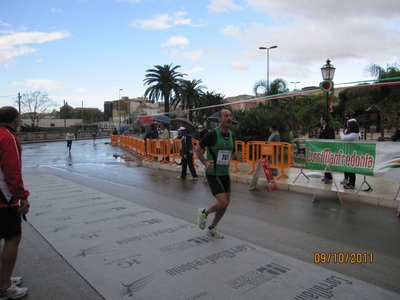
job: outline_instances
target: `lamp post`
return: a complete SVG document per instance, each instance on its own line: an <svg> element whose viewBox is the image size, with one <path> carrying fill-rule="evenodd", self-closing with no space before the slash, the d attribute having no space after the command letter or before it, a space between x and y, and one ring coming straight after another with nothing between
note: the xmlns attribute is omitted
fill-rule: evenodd
<svg viewBox="0 0 400 300"><path fill-rule="evenodd" d="M296 89L296 84L301 82L299 81L295 81L297 82L289 82L293 84L294 84L294 92Z"/></svg>
<svg viewBox="0 0 400 300"><path fill-rule="evenodd" d="M120 96L121 92L121 91L123 91L123 89L119 89L119 126L121 126L121 94Z"/></svg>
<svg viewBox="0 0 400 300"><path fill-rule="evenodd" d="M331 62L328 57L325 65L321 68L322 77L324 81L332 81L334 77L335 71L335 67L329 63ZM329 91L327 91L326 94L327 101L326 102L326 114L328 117L329 113Z"/></svg>
<svg viewBox="0 0 400 300"><path fill-rule="evenodd" d="M270 49L274 49L278 47L276 45L274 46L268 47L262 46L258 48L261 50L266 50L266 64L267 80L267 95L269 91L269 51Z"/></svg>

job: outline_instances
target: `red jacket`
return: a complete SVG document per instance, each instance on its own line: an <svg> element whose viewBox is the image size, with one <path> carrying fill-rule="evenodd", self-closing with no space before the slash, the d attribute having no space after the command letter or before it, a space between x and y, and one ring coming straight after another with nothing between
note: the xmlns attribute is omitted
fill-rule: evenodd
<svg viewBox="0 0 400 300"><path fill-rule="evenodd" d="M29 195L29 191L25 189L23 182L22 175L21 147L20 143L16 138L14 134L14 130L9 127L0 124L0 197L7 200L13 199L9 204L12 206L19 206L19 199L27 198ZM0 199L0 200L0 208L9 206Z"/></svg>

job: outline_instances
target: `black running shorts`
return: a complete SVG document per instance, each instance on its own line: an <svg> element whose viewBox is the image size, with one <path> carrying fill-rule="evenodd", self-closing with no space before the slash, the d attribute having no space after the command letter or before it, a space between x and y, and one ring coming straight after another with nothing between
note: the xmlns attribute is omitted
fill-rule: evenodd
<svg viewBox="0 0 400 300"><path fill-rule="evenodd" d="M230 193L231 191L231 185L230 176L228 175L218 176L214 175L206 174L207 179L212 193L214 196L221 193Z"/></svg>
<svg viewBox="0 0 400 300"><path fill-rule="evenodd" d="M21 215L18 211L19 207L15 206L17 207L12 207L0 208L0 239L13 238L11 237L19 236L21 233Z"/></svg>

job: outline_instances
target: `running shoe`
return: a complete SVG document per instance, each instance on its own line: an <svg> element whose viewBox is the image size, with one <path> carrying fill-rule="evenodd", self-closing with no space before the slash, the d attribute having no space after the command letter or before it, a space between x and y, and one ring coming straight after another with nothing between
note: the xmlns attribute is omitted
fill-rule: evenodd
<svg viewBox="0 0 400 300"><path fill-rule="evenodd" d="M217 231L215 226L213 229L208 229L207 231L207 235L212 236L212 237L221 239L224 238L224 235Z"/></svg>
<svg viewBox="0 0 400 300"><path fill-rule="evenodd" d="M197 222L200 229L204 230L206 223L207 216L203 213L204 208L203 210L201 207L198 211L198 217Z"/></svg>
<svg viewBox="0 0 400 300"><path fill-rule="evenodd" d="M347 184L343 186L345 190L346 189L354 189L354 186L349 184Z"/></svg>
<svg viewBox="0 0 400 300"><path fill-rule="evenodd" d="M12 285L16 285L15 286L19 285L22 281L22 277L11 277L10 281Z"/></svg>
<svg viewBox="0 0 400 300"><path fill-rule="evenodd" d="M188 179L192 181L195 180L199 179L198 178L197 176L193 177L195 176L192 176Z"/></svg>
<svg viewBox="0 0 400 300"><path fill-rule="evenodd" d="M175 177L180 180L185 180L187 178L182 178L182 176L178 175L180 176Z"/></svg>
<svg viewBox="0 0 400 300"><path fill-rule="evenodd" d="M25 287L23 288L18 287L14 285L12 285L4 292L0 292L0 299L4 300L9 299L17 299L21 298L26 295L29 289Z"/></svg>
<svg viewBox="0 0 400 300"><path fill-rule="evenodd" d="M344 185L348 183L348 179L342 179L344 180L340 181L340 184Z"/></svg>

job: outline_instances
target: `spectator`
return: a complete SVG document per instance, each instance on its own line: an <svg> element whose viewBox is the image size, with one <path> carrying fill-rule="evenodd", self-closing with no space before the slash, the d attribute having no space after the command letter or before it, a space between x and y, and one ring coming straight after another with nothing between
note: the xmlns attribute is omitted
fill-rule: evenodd
<svg viewBox="0 0 400 300"><path fill-rule="evenodd" d="M355 141L360 140L360 133L359 126L356 120L354 119L349 119L347 123L347 128L345 132L343 128L341 128L339 132L340 132L341 139L344 141ZM354 189L356 180L356 174L354 173L346 172L345 171L344 176L345 177L340 183L344 185L343 187L346 189Z"/></svg>
<svg viewBox="0 0 400 300"><path fill-rule="evenodd" d="M280 142L280 135L278 131L277 130L277 126L275 125L270 125L269 128L271 134L270 135L268 139L268 142ZM272 174L275 176L278 175L278 170L273 168L272 170ZM270 163L272 162L271 157L269 157L269 161ZM277 150L275 146L274 148L274 154L276 150Z"/></svg>
<svg viewBox="0 0 400 300"><path fill-rule="evenodd" d="M189 179L190 180L194 180L198 179L198 178L193 162L193 148L192 139L191 135L187 133L185 127L182 126L177 130L181 132L182 154L182 168L181 175L176 178L184 180L185 179L186 179L187 172L187 168L189 165L189 169L192 175Z"/></svg>
<svg viewBox="0 0 400 300"><path fill-rule="evenodd" d="M161 124L160 127L162 133L161 134L161 138L169 139L170 138L169 134L169 130L166 128L165 124Z"/></svg>
<svg viewBox="0 0 400 300"><path fill-rule="evenodd" d="M22 277L11 277L15 266L18 254L18 250L22 235L21 216L26 220L25 216L29 211L30 205L28 199L29 191L25 189L22 177L21 148L19 140L15 137L15 133L18 128L20 121L20 117L18 111L13 107L10 106L0 107L0 213L0 240L4 239L4 245L0 253L1 260L0 269L0 299L17 299L23 297L28 291L27 287L22 288L15 286L22 281Z"/></svg>
<svg viewBox="0 0 400 300"><path fill-rule="evenodd" d="M145 133L144 140L149 139L150 139L151 133L149 128L145 128Z"/></svg>
<svg viewBox="0 0 400 300"><path fill-rule="evenodd" d="M165 124L161 124L160 126L161 132L162 130L161 138L166 139L168 139L168 141L167 141L169 144L169 138L170 136L169 131L166 127ZM167 143L165 143L164 147L164 151L167 152L168 148ZM165 161L169 161L169 157L168 155L165 159ZM164 162L164 159L163 159L159 162Z"/></svg>
<svg viewBox="0 0 400 300"><path fill-rule="evenodd" d="M155 125L153 124L151 124L150 127L150 139L158 139L159 137L158 131Z"/></svg>

